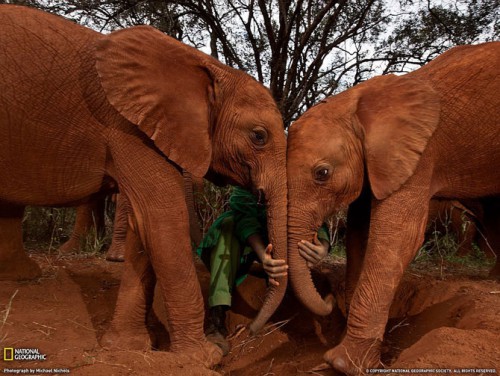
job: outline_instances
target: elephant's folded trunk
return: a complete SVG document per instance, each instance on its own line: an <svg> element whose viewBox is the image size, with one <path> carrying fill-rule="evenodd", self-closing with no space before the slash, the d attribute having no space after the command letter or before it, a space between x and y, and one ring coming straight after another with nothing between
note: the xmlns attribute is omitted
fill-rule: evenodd
<svg viewBox="0 0 500 376"><path fill-rule="evenodd" d="M323 299L318 292L314 285L310 270L305 259L299 254L298 247L298 243L302 240L313 240L314 232L300 228L289 226L288 252L289 274L291 285L297 297L309 310L318 315L324 316L331 313L333 306L333 297L330 295Z"/></svg>
<svg viewBox="0 0 500 376"><path fill-rule="evenodd" d="M276 178L274 187L266 193L266 200L269 204L267 211L267 218L269 242L273 245L273 252L272 254L274 259L287 259L286 239L287 205L287 198L286 178L280 180ZM259 312L254 320L249 326L250 331L254 333L258 332L266 323L278 307L282 300L286 291L288 279L286 276L275 279L279 284L278 286L270 285L267 290L264 302Z"/></svg>

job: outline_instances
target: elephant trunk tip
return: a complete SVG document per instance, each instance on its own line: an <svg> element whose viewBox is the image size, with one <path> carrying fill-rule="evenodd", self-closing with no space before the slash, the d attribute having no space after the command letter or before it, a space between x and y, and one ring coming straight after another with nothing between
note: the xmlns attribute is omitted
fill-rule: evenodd
<svg viewBox="0 0 500 376"><path fill-rule="evenodd" d="M285 294L287 287L288 281L286 277L280 277L276 280L279 282L279 285L270 285L268 290L266 296L264 303L256 317L254 319L247 327L252 335L258 333L264 326L277 309L283 298Z"/></svg>
<svg viewBox="0 0 500 376"><path fill-rule="evenodd" d="M335 300L333 295L332 294L328 294L325 298L324 300L325 306L325 310L318 312L318 315L325 316L329 315L332 311L335 304Z"/></svg>
<svg viewBox="0 0 500 376"><path fill-rule="evenodd" d="M335 304L335 300L332 294L328 294L324 299L322 299L318 302L316 302L321 304L311 304L311 302L303 302L304 305L309 308L310 311L317 315L321 316L325 316L329 315L332 311Z"/></svg>
<svg viewBox="0 0 500 376"><path fill-rule="evenodd" d="M257 325L255 321L253 321L247 327L251 335L255 335L256 334L262 329L263 325L258 324Z"/></svg>

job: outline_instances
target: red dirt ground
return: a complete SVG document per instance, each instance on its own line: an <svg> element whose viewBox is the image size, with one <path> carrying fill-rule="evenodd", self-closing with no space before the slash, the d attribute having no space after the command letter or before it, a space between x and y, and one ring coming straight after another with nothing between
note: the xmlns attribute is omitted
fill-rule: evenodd
<svg viewBox="0 0 500 376"><path fill-rule="evenodd" d="M33 282L0 282L0 347L35 348L48 357L46 361L5 362L0 352L0 373L9 373L8 369L34 370L29 374L45 374L36 368L52 370L52 374L66 374L56 369L68 369L71 375L234 375L238 376L273 375L336 375L332 370L318 371L313 369L323 362L322 357L325 351L340 341L345 323L342 313L342 288L343 264L332 262L322 263L315 274L317 285L324 292L333 289L339 305L330 316L324 318L316 317L306 310L289 294L261 336L250 338L244 333L231 340L232 351L214 371L208 370L186 358L163 351L107 351L100 348L98 342L109 325L117 295L122 265L108 262L99 257L49 255L45 253L31 253L32 257L43 267L43 278ZM451 370L474 369L461 374L489 374L479 369L500 369L500 283L486 279L487 270L479 270L474 273L440 271L430 267L425 270L413 268L407 273L394 302L383 348L383 362L392 368L409 369L426 369L428 375L441 374L439 370ZM228 321L229 330L234 333L239 325L248 323L255 314L265 291L265 280L250 275L238 289ZM202 287L207 285L209 275L200 263L198 270ZM161 304L154 304L158 317L163 318ZM383 374L406 374L401 371Z"/></svg>

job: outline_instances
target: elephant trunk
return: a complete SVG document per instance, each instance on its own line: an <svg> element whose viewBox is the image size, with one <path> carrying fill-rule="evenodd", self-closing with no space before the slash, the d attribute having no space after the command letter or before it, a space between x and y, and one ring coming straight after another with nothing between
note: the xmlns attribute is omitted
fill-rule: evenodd
<svg viewBox="0 0 500 376"><path fill-rule="evenodd" d="M288 254L289 276L292 288L298 298L309 310L318 315L325 316L332 312L333 304L333 298L330 294L324 301L320 295L314 285L312 278L310 269L307 265L306 260L299 254L298 243L302 240L307 240L311 241L318 226L308 224L305 223L301 214L293 215L292 209L289 208L289 218L288 223L289 227L288 238Z"/></svg>
<svg viewBox="0 0 500 376"><path fill-rule="evenodd" d="M267 217L267 221L269 241L273 247L273 258L278 259L287 259L286 239L287 209L287 197L286 178L278 179L275 178L272 187L266 191ZM267 290L263 305L254 320L249 326L251 333L256 333L263 327L276 310L283 299L287 287L288 277L281 277L277 279L279 286L270 285Z"/></svg>

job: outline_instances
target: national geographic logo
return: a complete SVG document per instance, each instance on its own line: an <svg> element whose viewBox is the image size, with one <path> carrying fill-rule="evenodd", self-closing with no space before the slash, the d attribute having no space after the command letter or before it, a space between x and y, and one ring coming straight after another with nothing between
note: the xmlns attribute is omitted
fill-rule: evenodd
<svg viewBox="0 0 500 376"><path fill-rule="evenodd" d="M39 349L33 348L4 348L3 355L3 360L6 361L41 361L39 360L46 361L46 354L41 354Z"/></svg>

